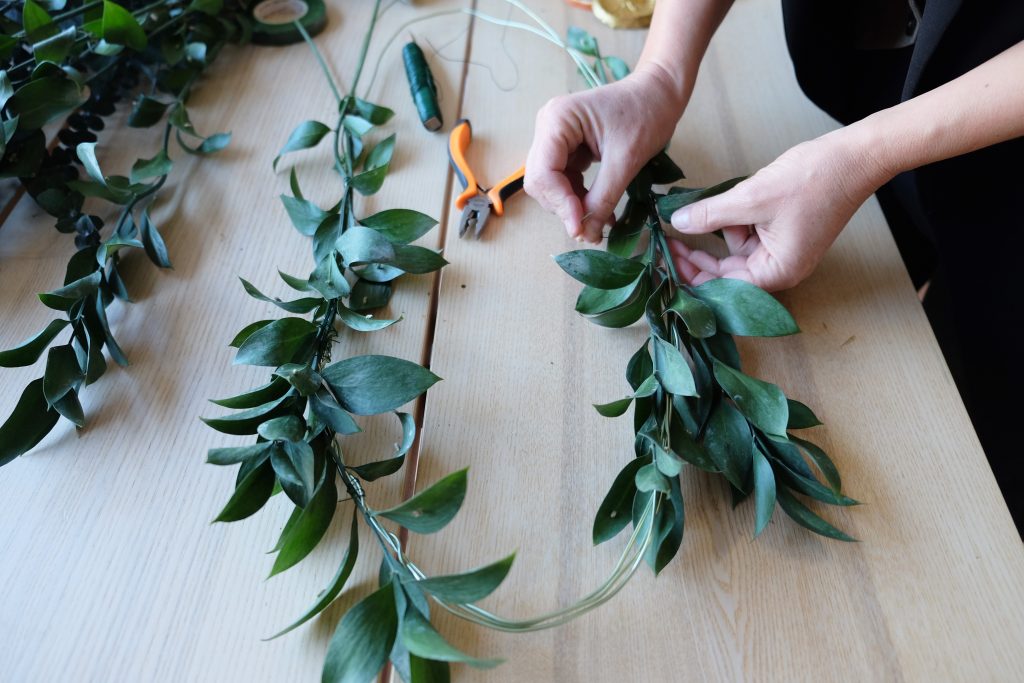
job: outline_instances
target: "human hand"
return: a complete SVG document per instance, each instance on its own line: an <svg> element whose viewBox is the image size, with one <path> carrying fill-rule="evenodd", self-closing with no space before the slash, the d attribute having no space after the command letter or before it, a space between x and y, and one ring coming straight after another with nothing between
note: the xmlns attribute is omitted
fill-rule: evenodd
<svg viewBox="0 0 1024 683"><path fill-rule="evenodd" d="M672 226L684 234L699 234L722 230L730 256L720 259L706 252L692 249L678 239L668 243L680 275L694 285L719 277L742 279L770 291L793 287L811 274L854 213L869 196L891 176L844 128L792 148L754 175L726 192L679 209L671 217Z"/></svg>
<svg viewBox="0 0 1024 683"><path fill-rule="evenodd" d="M596 244L601 241L603 227L612 221L614 209L629 183L647 161L666 146L683 111L686 98L673 95L678 85L667 82L671 77L659 67L653 65L639 69L623 80L592 90L552 99L538 112L534 139L526 161L525 191L562 220L570 237L581 238ZM594 160L603 162L589 191L583 186L583 173Z"/></svg>

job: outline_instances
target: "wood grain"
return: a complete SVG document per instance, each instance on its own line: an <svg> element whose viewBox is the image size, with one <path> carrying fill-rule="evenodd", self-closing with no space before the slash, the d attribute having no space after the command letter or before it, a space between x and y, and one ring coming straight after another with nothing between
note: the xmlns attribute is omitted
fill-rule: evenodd
<svg viewBox="0 0 1024 683"><path fill-rule="evenodd" d="M206 429L196 417L219 413L204 401L262 382L264 372L233 367L226 343L239 327L276 312L243 296L236 275L283 295L274 270L303 273L311 267L308 241L292 231L276 195L287 190L286 175L272 176L270 160L296 122L315 115L331 121L331 98L305 46L226 51L192 102L193 119L201 131L233 130L233 144L223 155L198 161L182 155L155 217L164 229L176 270L157 272L137 253L126 263L135 304L116 313L115 330L134 366L115 370L84 394L89 427L79 436L65 422L32 453L0 469L0 628L5 634L0 671L2 681L317 681L326 645L342 611L371 588L377 567L369 541L348 594L321 618L274 642L259 641L300 614L332 576L344 551L349 506L342 506L325 544L298 567L264 583L272 558L265 557L287 515L281 500L242 524L208 525L230 492L234 474L203 463L206 448L236 442ZM847 491L866 505L826 515L863 542L845 545L813 536L780 515L756 542L749 505L733 510L720 480L687 471L687 530L681 554L656 580L646 568L609 605L563 628L526 636L495 635L439 615L441 631L470 652L510 660L491 672L455 667L455 681L1022 680L1024 551L874 200L857 214L816 276L783 298L805 331L797 337L742 344L749 368L813 407L828 425L813 432L839 463ZM444 219L446 266L433 325L431 278L404 280L391 308L406 320L384 333L347 339L338 353L380 352L428 362L445 380L429 392L417 471L409 469L405 486L421 488L455 469L470 465L470 496L456 521L433 538L411 537L410 555L431 573L464 570L519 550L509 582L483 604L505 615L524 617L567 604L596 586L617 557L623 538L592 549L589 522L616 471L632 456L629 418L601 419L589 405L625 395L624 367L644 331L592 327L572 311L578 287L547 257L574 247L553 218L519 196L479 243L457 240L444 136L424 133L410 104L397 48L387 52L371 97L397 109L394 173L366 209L407 206ZM785 53L777 2L738 2L715 39L671 152L695 185L754 171L790 146L834 126L799 94ZM469 65L463 64L468 18L450 15L411 27L440 82L446 122L468 115L475 125L471 159L484 180L494 182L521 163L531 140L534 113L548 98L583 85L560 51L534 37L473 20ZM0 230L1 349L33 334L51 318L32 296L59 285L71 244L28 200L21 200ZM371 3L329 6L329 26L318 42L347 84ZM561 31L572 21L598 34L604 52L635 62L644 33L610 31L562 3L531 3ZM102 143L104 167L125 170L134 159L120 149L155 149L152 132L120 130ZM327 204L340 187L316 152L295 158L305 191ZM372 65L385 39L410 18L460 5L448 0L421 6L393 5L385 15L369 58ZM375 422L346 453L355 459L377 457L398 435L393 421ZM8 415L22 386L43 371L41 363L23 371L3 370L0 415ZM372 493L378 507L399 499L404 483L397 480ZM480 0L478 9L505 18L510 9L496 0ZM438 245L438 230L422 243Z"/></svg>

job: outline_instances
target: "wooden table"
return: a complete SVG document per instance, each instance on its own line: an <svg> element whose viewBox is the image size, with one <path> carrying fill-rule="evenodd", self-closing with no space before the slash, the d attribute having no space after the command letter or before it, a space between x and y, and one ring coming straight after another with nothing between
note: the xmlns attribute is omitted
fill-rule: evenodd
<svg viewBox="0 0 1024 683"><path fill-rule="evenodd" d="M370 544L340 604L297 632L267 644L259 640L299 615L333 575L344 549L349 507L311 558L267 583L270 548L287 515L281 500L242 524L209 525L231 490L234 473L204 464L206 448L237 442L205 428L196 418L220 410L204 401L260 383L263 371L232 366L227 340L245 324L268 315L268 307L243 295L238 274L280 295L275 269L303 273L311 267L308 241L292 230L277 198L288 182L269 168L274 154L298 120L330 117L331 98L305 46L226 50L194 98L193 119L201 131L233 130L230 150L211 159L180 158L158 211L176 269L159 273L137 253L128 260L127 274L137 305L117 307L113 324L134 365L111 373L83 395L89 426L80 436L64 421L37 449L0 470L0 633L0 681L317 681L328 640L344 608L372 589L377 566ZM686 475L687 528L681 555L656 580L645 567L614 601L566 627L522 637L483 632L441 615L440 627L457 646L509 662L489 673L456 666L456 681L566 681L1024 680L1024 551L874 199L858 212L814 278L782 297L805 331L797 337L742 344L749 367L813 407L828 425L816 434L840 465L847 491L867 504L828 517L863 541L848 545L815 537L779 514L756 542L750 505L732 511L723 482L695 471ZM406 319L388 332L345 339L345 354L382 352L426 362L445 379L428 393L416 465L392 483L371 488L374 505L383 506L457 468L471 466L468 500L456 521L434 537L412 537L408 552L429 572L461 571L518 550L512 574L484 606L503 614L523 617L569 603L598 584L620 550L622 538L594 549L589 541L592 516L613 476L632 454L629 421L600 419L589 405L625 394L624 364L644 332L593 327L572 312L578 287L547 256L573 248L554 218L520 198L479 243L457 239L444 136L423 132L409 103L397 47L386 54L371 97L397 109L395 171L366 209L406 206L440 217L443 224L421 243L446 249L444 275L403 280L390 310ZM788 147L835 125L800 96L785 53L777 2L750 0L738 3L715 39L671 152L697 185L756 170ZM494 180L522 161L531 139L534 113L548 98L583 85L559 50L531 36L452 15L412 27L439 79L446 122L467 116L475 122L472 160L486 179ZM30 201L21 198L0 230L1 348L14 345L51 319L33 295L57 286L72 245ZM349 78L371 3L332 4L328 29L318 40L345 84ZM575 22L597 33L604 51L635 62L644 33L611 31L562 3L534 3L557 29ZM120 129L100 141L104 167L124 171L134 158L121 149L155 150L153 132ZM316 153L297 161L304 186L325 202L339 189ZM396 27L415 15L459 5L447 0L420 7L395 6L384 15L370 62ZM1 374L0 415L8 415L22 386L43 371L42 364ZM395 438L392 421L381 421L361 435L356 457L377 458ZM491 0L478 8L505 19L509 8Z"/></svg>

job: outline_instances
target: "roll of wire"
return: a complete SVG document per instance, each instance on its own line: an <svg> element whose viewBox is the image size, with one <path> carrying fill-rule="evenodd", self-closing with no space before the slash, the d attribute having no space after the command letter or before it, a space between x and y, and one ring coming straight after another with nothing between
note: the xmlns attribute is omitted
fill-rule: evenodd
<svg viewBox="0 0 1024 683"><path fill-rule="evenodd" d="M426 129L430 131L437 131L444 125L437 98L437 87L421 48L414 41L408 43L403 49L403 60L411 94L421 121Z"/></svg>

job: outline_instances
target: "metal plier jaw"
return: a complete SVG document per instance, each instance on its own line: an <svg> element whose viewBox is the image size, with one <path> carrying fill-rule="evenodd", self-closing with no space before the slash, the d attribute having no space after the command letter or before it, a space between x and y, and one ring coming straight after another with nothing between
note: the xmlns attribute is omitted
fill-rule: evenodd
<svg viewBox="0 0 1024 683"><path fill-rule="evenodd" d="M456 198L456 207L463 210L459 227L459 236L463 237L470 233L478 239L491 213L500 216L504 214L504 202L523 188L525 167L521 167L492 188L486 189L480 186L466 158L466 154L472 139L471 125L468 119L460 119L455 125L450 135L448 148L449 160L463 189L462 193Z"/></svg>

